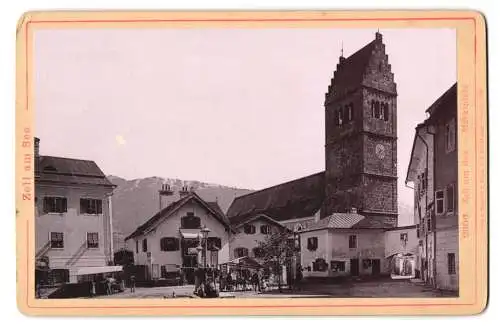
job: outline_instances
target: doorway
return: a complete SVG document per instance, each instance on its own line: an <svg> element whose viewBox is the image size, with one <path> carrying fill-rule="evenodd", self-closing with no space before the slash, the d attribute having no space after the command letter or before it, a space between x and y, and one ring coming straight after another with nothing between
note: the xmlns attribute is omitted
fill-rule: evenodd
<svg viewBox="0 0 500 327"><path fill-rule="evenodd" d="M359 259L355 258L357 259L350 259L350 271L352 276L358 276L359 274Z"/></svg>
<svg viewBox="0 0 500 327"><path fill-rule="evenodd" d="M380 270L381 268L380 263L380 259L372 259L372 275L377 276L380 274Z"/></svg>

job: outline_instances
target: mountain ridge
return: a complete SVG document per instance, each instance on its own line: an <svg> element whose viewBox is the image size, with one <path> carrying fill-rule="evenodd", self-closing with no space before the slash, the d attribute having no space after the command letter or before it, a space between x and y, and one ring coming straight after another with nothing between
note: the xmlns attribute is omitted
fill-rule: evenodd
<svg viewBox="0 0 500 327"><path fill-rule="evenodd" d="M233 200L238 197L258 190L243 189L212 183L203 182L192 180L183 180L176 178L166 178L154 176L129 180L113 175L106 176L116 187L113 193L112 199L113 207L113 236L114 248L117 250L124 247L124 238L129 235L139 226L149 219L160 210L159 191L164 183L168 183L175 195L162 198L162 207L179 199L179 191L185 184L188 188L193 187L196 193L204 200L208 202L217 202L225 214ZM413 225L413 207L404 203L399 203L398 208L399 213L398 226Z"/></svg>

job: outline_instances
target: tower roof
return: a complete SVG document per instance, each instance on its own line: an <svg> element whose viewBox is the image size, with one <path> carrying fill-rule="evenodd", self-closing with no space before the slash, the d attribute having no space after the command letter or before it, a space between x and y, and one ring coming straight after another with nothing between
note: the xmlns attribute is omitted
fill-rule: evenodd
<svg viewBox="0 0 500 327"><path fill-rule="evenodd" d="M347 58L342 60L337 69L335 75L334 81L335 85L341 86L344 89L350 89L358 86L362 83L364 74L368 65L373 50L375 46L376 40L373 40L362 48Z"/></svg>

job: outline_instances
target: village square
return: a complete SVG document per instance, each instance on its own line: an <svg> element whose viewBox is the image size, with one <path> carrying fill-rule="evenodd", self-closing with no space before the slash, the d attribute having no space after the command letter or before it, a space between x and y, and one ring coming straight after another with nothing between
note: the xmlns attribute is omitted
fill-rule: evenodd
<svg viewBox="0 0 500 327"><path fill-rule="evenodd" d="M117 186L94 158L78 159L52 156L44 151L44 139L35 138L35 196L36 238L35 279L37 297L44 298L154 298L216 297L220 298L259 297L431 297L458 295L459 275L457 184L457 90L456 83L443 90L430 107L412 108L426 114L426 119L416 126L398 126L398 89L382 33L376 31L372 40L349 56L340 55L330 85L325 85L324 117L324 170L262 189L235 196L225 211L217 199L206 199L193 184L178 186L165 182L154 190L157 207L153 215L136 218L141 222L133 227L130 233L117 237L115 216L121 209L112 199ZM398 225L398 177L414 190L413 224ZM404 151L410 157L405 176L398 176L397 151ZM414 134L413 148L398 149L398 134L402 132Z"/></svg>

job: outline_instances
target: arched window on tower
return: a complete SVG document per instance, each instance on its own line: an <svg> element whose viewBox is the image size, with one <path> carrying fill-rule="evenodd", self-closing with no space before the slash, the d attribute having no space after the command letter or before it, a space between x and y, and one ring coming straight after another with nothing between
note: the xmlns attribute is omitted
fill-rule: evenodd
<svg viewBox="0 0 500 327"><path fill-rule="evenodd" d="M379 101L375 101L375 118L376 118L380 119L381 113L380 103Z"/></svg>
<svg viewBox="0 0 500 327"><path fill-rule="evenodd" d="M342 108L339 108L338 113L338 125L341 126L342 126L342 125L344 121L344 116Z"/></svg>
<svg viewBox="0 0 500 327"><path fill-rule="evenodd" d="M353 121L354 119L354 106L352 102L349 105L350 110L349 111L350 115L349 116L349 121Z"/></svg>
<svg viewBox="0 0 500 327"><path fill-rule="evenodd" d="M373 118L377 117L375 115L375 101L373 100L372 99L371 104L372 116Z"/></svg>
<svg viewBox="0 0 500 327"><path fill-rule="evenodd" d="M384 120L387 121L388 121L389 115L389 105L390 104L386 103L384 105L384 112L383 110Z"/></svg>
<svg viewBox="0 0 500 327"><path fill-rule="evenodd" d="M352 115L353 107L352 103L351 103L344 105L344 119L346 123L352 121Z"/></svg>

